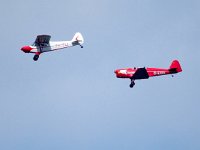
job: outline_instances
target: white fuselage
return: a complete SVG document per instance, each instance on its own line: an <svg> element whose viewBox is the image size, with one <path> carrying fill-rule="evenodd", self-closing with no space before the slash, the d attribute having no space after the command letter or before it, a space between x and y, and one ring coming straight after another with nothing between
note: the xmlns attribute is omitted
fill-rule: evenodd
<svg viewBox="0 0 200 150"><path fill-rule="evenodd" d="M34 43L30 46L23 46L20 50L26 53L35 53L33 60L36 61L38 60L39 56L41 53L53 51L70 47L78 45L82 48L83 48L82 43L83 45L84 41L82 34L81 36L81 33L77 32L72 39L73 40L67 41L50 41L51 36L49 35L38 35Z"/></svg>
<svg viewBox="0 0 200 150"><path fill-rule="evenodd" d="M30 50L30 53L40 53L52 51L61 49L71 47L76 45L71 41L50 41L48 45L41 45L40 47L38 46L33 45L31 46L32 50Z"/></svg>

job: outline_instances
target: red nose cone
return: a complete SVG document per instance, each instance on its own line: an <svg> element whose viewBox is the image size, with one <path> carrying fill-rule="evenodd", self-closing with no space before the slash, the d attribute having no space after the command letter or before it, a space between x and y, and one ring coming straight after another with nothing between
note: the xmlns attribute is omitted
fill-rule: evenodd
<svg viewBox="0 0 200 150"><path fill-rule="evenodd" d="M28 53L33 49L29 46L25 46L21 48L22 51L26 53Z"/></svg>
<svg viewBox="0 0 200 150"><path fill-rule="evenodd" d="M119 69L118 69L113 72L117 75L119 73Z"/></svg>

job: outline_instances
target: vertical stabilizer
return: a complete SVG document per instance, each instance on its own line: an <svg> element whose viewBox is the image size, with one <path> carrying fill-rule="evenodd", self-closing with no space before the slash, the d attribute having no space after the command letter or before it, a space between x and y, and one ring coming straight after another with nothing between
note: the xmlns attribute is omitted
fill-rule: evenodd
<svg viewBox="0 0 200 150"><path fill-rule="evenodd" d="M84 43L84 41L83 37L81 33L77 32L74 36L72 40L72 42L78 42L80 45Z"/></svg>
<svg viewBox="0 0 200 150"><path fill-rule="evenodd" d="M169 70L173 73L183 72L182 71L182 69L180 64L178 60L174 60L171 64Z"/></svg>

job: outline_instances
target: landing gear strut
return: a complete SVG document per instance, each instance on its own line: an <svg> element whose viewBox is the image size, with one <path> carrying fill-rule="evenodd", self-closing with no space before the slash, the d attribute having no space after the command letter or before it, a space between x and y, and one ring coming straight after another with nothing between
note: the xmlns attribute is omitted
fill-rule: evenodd
<svg viewBox="0 0 200 150"><path fill-rule="evenodd" d="M134 80L131 80L130 88L134 88L133 87L135 84Z"/></svg>
<svg viewBox="0 0 200 150"><path fill-rule="evenodd" d="M37 61L39 59L39 55L42 53L43 49L43 47L41 43L39 43L39 52L36 52L33 58L34 61Z"/></svg>
<svg viewBox="0 0 200 150"><path fill-rule="evenodd" d="M38 60L39 56L40 55L34 55L33 60L36 61Z"/></svg>

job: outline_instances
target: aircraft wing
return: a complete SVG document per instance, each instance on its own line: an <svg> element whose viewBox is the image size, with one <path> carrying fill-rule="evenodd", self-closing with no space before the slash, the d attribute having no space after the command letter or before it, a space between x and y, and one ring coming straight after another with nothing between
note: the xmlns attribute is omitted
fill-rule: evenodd
<svg viewBox="0 0 200 150"><path fill-rule="evenodd" d="M38 35L34 43L36 46L45 46L49 45L49 43L51 36L49 35Z"/></svg>
<svg viewBox="0 0 200 150"><path fill-rule="evenodd" d="M148 79L149 77L149 76L146 69L144 68L138 68L134 74L131 78L132 79Z"/></svg>

